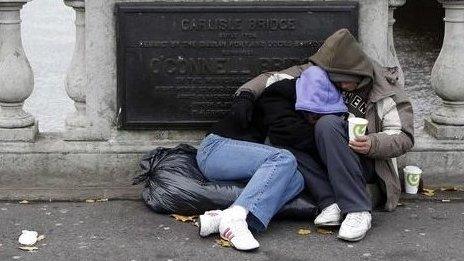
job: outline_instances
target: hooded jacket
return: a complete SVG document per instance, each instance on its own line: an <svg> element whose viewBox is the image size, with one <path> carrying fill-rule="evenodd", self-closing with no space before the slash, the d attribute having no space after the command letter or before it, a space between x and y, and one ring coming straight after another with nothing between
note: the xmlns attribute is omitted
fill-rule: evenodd
<svg viewBox="0 0 464 261"><path fill-rule="evenodd" d="M369 122L367 132L372 144L367 157L374 159L376 172L382 182L381 186L385 197L385 209L391 211L397 207L401 191L400 179L397 168L396 157L404 154L412 148L414 144L413 110L410 102L398 80L398 68L384 68L365 54L360 45L347 29L341 29L329 37L315 54L309 58L309 63L302 65L294 66L279 72L270 72L262 74L241 86L237 92L248 91L259 97L265 88L274 82L284 79L290 79L300 76L303 71L311 66L316 65L329 72L360 76L363 78L357 88L371 87L366 108L366 118Z"/></svg>

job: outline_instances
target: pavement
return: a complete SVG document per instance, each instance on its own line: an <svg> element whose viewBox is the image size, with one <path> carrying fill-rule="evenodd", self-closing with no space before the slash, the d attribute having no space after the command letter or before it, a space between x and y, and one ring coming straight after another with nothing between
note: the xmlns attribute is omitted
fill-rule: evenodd
<svg viewBox="0 0 464 261"><path fill-rule="evenodd" d="M336 231L332 234L320 234L308 221L274 220L266 232L256 236L261 246L257 251L244 253L218 245L215 241L218 237L199 238L198 229L193 223L184 223L166 215L156 214L144 205L143 201L115 201L88 203L84 202L33 202L26 204L15 202L0 202L0 260L128 260L287 260L452 260L464 260L464 196L461 192L442 197L405 198L395 212L373 212L373 226L364 240L357 243L344 242L336 238ZM19 249L18 237L24 229L37 231L47 237L36 244L39 249L31 253ZM311 233L307 235L298 235L299 228L309 228Z"/></svg>

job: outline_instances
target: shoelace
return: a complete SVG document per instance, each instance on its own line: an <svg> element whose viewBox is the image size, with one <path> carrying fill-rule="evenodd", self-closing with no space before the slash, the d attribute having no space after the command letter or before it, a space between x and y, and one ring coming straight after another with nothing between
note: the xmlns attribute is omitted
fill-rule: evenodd
<svg viewBox="0 0 464 261"><path fill-rule="evenodd" d="M332 206L330 207L325 209L320 213L323 214L329 213L331 212L335 212L335 211L337 207L336 206Z"/></svg>
<svg viewBox="0 0 464 261"><path fill-rule="evenodd" d="M346 218L347 223L349 226L353 226L360 223L365 220L363 218L364 214L358 214L354 215L352 214L348 214Z"/></svg>

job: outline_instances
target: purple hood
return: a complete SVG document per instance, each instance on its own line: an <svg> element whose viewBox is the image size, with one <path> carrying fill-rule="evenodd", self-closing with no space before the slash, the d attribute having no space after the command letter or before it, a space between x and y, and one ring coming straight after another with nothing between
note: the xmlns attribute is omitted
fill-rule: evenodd
<svg viewBox="0 0 464 261"><path fill-rule="evenodd" d="M348 111L341 93L330 80L326 71L317 66L312 66L302 72L300 77L296 82L296 100L295 109L321 114L344 113Z"/></svg>

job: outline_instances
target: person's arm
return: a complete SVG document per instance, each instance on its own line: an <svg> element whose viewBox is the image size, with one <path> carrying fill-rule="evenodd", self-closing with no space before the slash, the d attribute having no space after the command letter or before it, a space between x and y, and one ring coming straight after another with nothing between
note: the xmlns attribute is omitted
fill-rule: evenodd
<svg viewBox="0 0 464 261"><path fill-rule="evenodd" d="M367 156L373 158L377 158L384 159L397 157L404 154L412 148L414 144L414 135L413 114L412 105L401 90L400 95L396 95L383 99L377 103L377 110L382 113L381 121L382 127L382 132L367 134L371 141L371 146Z"/></svg>
<svg viewBox="0 0 464 261"><path fill-rule="evenodd" d="M266 87L262 94L261 93L260 99L265 99L269 97L276 97L285 99L289 101L294 104L296 101L296 79L292 79L290 80L286 79L275 82L267 87Z"/></svg>
<svg viewBox="0 0 464 261"><path fill-rule="evenodd" d="M302 72L313 64L308 63L306 64L293 66L278 72L267 72L260 75L245 83L236 91L236 95L239 95L241 92L246 91L252 93L256 99L261 96L262 93L266 87L278 81L285 79L292 79L301 75Z"/></svg>
<svg viewBox="0 0 464 261"><path fill-rule="evenodd" d="M278 81L285 79L292 79L299 76L307 68L313 64L309 63L307 64L294 66L278 72L270 72L264 73L243 84L236 92L234 96L233 104L230 110L231 115L235 122L243 127L249 126L252 117L254 102L262 93L266 87Z"/></svg>

